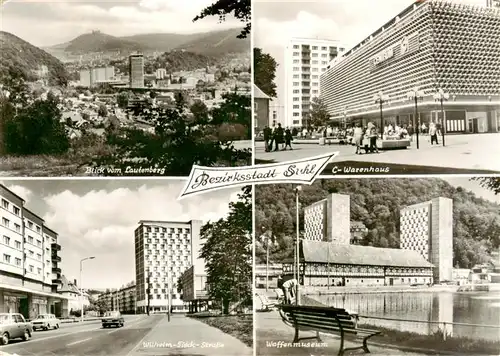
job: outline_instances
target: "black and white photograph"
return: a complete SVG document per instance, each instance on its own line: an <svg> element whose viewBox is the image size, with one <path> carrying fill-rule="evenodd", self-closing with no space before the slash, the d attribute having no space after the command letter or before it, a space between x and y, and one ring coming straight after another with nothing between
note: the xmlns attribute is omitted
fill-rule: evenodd
<svg viewBox="0 0 500 356"><path fill-rule="evenodd" d="M500 344L500 179L489 177L467 178L380 178L319 180L310 186L279 184L257 187L255 193L255 289L254 298L256 338L256 355L341 355L354 350L379 355L497 355Z"/></svg>
<svg viewBox="0 0 500 356"><path fill-rule="evenodd" d="M185 182L181 180L133 180L102 180L5 180L0 183L1 208L0 275L0 353L19 356L44 355L253 355L252 292L252 187L226 189L177 201Z"/></svg>
<svg viewBox="0 0 500 356"><path fill-rule="evenodd" d="M193 164L208 166L238 166L251 164L252 139L251 114L251 83L250 0L231 2L220 0L175 1L167 0L76 1L66 0L47 2L43 1L11 0L2 5L0 34L0 176L188 176Z"/></svg>
<svg viewBox="0 0 500 356"><path fill-rule="evenodd" d="M500 129L500 2L493 0L416 0L340 1L319 0L311 1L275 1L253 0L254 98L256 111L255 136L255 163L287 162L337 151L339 155L324 170L324 175L397 174L488 174L500 172Z"/></svg>

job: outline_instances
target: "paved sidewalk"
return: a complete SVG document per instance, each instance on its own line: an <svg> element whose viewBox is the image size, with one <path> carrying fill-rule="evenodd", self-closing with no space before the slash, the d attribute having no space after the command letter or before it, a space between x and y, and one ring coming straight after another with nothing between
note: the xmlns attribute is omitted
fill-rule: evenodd
<svg viewBox="0 0 500 356"><path fill-rule="evenodd" d="M132 351L127 356L148 355L176 355L205 356L251 356L253 352L252 349L239 340L217 329L195 319L180 315L173 315L169 323L167 317L160 321Z"/></svg>
<svg viewBox="0 0 500 356"><path fill-rule="evenodd" d="M272 356L276 355L291 356L316 356L337 355L339 350L340 338L324 334L321 334L321 344L313 339L304 341L305 343L310 342L309 346L293 347L289 344L293 341L294 330L283 323L277 311L256 313L256 356ZM370 340L368 345L372 355L385 356L394 356L398 355L407 356L424 356L427 354L403 351L393 348L387 348L375 346L370 346ZM356 350L345 353L348 355L357 355L364 354L363 350ZM344 347L353 347L360 346L360 344L348 341ZM314 336L314 333L303 332L301 336ZM377 335L371 339L374 343L377 342Z"/></svg>
<svg viewBox="0 0 500 356"><path fill-rule="evenodd" d="M356 161L386 163L435 167L476 170L500 171L500 147L500 133L484 134L451 135L446 137L446 146L438 145L431 146L426 135L420 138L420 149L417 150L415 140L410 148L401 150L391 150L383 151L379 154L368 154L356 155L354 146L336 144L321 146L317 144L300 144L292 145L294 149L290 151L264 152L264 142L255 142L255 159L281 162L310 157L332 152L340 152L334 162ZM438 142L442 143L440 138Z"/></svg>

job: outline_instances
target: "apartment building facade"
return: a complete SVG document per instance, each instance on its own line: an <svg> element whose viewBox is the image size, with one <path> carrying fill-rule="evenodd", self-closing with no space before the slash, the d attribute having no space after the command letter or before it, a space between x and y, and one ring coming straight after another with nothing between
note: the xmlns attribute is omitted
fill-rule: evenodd
<svg viewBox="0 0 500 356"><path fill-rule="evenodd" d="M187 311L187 305L183 300L180 291L180 276L193 265L197 271L204 271L204 262L198 258L200 251L200 231L202 222L198 220L193 220L186 222L162 221L150 221L144 220L139 222L139 226L135 231L136 292L137 306L137 313L146 313L149 309L149 313L167 313L169 306L172 311Z"/></svg>
<svg viewBox="0 0 500 356"><path fill-rule="evenodd" d="M59 266L61 258L57 253L62 249L58 242L58 234L45 225L45 221L25 206L25 200L4 186L0 184L0 213L1 217L0 234L0 312L17 312L23 314L26 318L31 319L42 313L52 313L65 318L68 314L68 299L57 293L57 288L61 281L61 270Z"/></svg>
<svg viewBox="0 0 500 356"><path fill-rule="evenodd" d="M320 75L325 72L330 62L335 58L343 53L345 49L338 41L314 39L309 39L293 38L289 43L285 50L285 116L283 122L284 127L300 127L307 126L307 119L311 109L311 102L314 97L319 97L320 93Z"/></svg>
<svg viewBox="0 0 500 356"><path fill-rule="evenodd" d="M131 285L120 289L103 293L98 296L98 304L104 306L105 311L119 311L123 314L134 314L137 312L136 301L136 285Z"/></svg>

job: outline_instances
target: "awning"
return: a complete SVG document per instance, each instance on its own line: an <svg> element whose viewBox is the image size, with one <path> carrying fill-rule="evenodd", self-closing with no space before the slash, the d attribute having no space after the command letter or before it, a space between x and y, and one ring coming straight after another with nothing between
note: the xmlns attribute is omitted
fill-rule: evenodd
<svg viewBox="0 0 500 356"><path fill-rule="evenodd" d="M3 291L14 293L12 294L19 293L27 293L32 294L38 296L48 297L60 299L66 299L66 300L70 299L70 298L57 293L51 293L43 292L24 287L21 287L4 284L0 284L0 290L5 290Z"/></svg>

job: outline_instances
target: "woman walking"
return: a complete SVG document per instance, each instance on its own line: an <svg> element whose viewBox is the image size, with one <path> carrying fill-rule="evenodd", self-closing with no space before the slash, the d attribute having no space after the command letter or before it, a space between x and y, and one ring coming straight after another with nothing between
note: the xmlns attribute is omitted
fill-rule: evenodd
<svg viewBox="0 0 500 356"><path fill-rule="evenodd" d="M354 130L354 134L353 134L356 147L356 151L355 154L361 154L361 150L363 141L363 129L358 122Z"/></svg>

